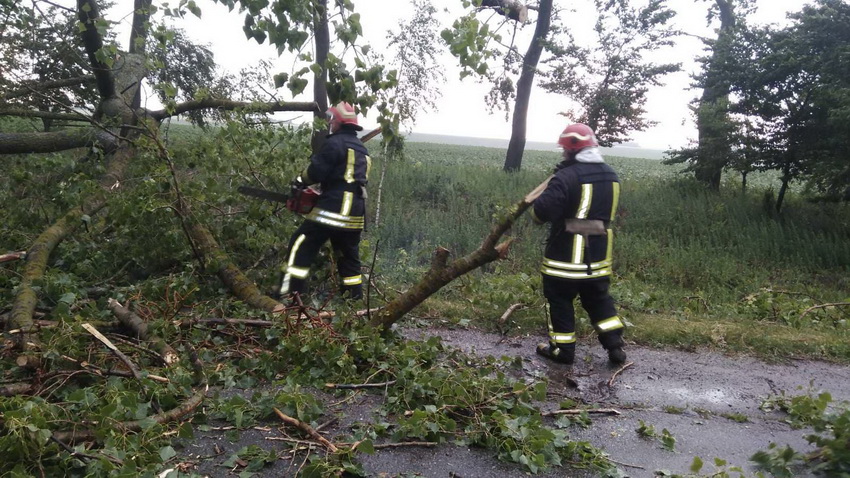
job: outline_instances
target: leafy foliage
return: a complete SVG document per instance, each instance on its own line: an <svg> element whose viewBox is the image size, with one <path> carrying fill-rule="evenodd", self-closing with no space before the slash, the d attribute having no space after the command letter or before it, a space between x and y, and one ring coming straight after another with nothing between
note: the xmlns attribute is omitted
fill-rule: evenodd
<svg viewBox="0 0 850 478"><path fill-rule="evenodd" d="M633 7L624 1L605 2L598 0L594 3L599 13L593 29L593 37L586 41L592 46L577 42L573 35L562 35L566 40L565 44L555 43L552 47L552 58L546 61L550 67L541 86L548 91L563 95L576 106L565 114L569 121L585 123L594 130L601 145L607 146L628 141L631 133L654 125L645 116L646 95L650 86L660 85L662 76L679 70L680 65L671 63L660 63L647 59L651 54L671 45L677 33L669 23L676 14L667 7L665 0L654 0L641 7Z"/></svg>

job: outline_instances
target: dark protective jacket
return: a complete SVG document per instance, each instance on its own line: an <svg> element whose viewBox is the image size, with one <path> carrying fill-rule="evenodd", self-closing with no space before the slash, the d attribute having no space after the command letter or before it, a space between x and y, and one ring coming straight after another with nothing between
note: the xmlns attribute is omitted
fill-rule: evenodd
<svg viewBox="0 0 850 478"><path fill-rule="evenodd" d="M362 230L364 226L366 187L371 166L371 160L367 149L357 136L356 131L349 129L343 129L337 133L329 135L320 151L312 156L311 161L302 179L307 184L320 183L322 192L315 207L306 215L306 219L333 228Z"/></svg>
<svg viewBox="0 0 850 478"><path fill-rule="evenodd" d="M541 272L546 275L564 279L592 279L611 275L613 236L610 224L615 215L619 197L619 180L613 169L605 163L570 162L560 164L545 190L533 203L532 214L536 222L552 224L544 256ZM606 234L584 235L567 231L567 220L601 220Z"/></svg>

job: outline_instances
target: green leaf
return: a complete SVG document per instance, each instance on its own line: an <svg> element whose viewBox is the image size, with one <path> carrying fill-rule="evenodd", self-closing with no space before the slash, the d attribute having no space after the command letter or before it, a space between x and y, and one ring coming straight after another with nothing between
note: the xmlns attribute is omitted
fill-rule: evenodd
<svg viewBox="0 0 850 478"><path fill-rule="evenodd" d="M275 88L280 88L284 86L287 82L289 78L289 77L288 73L280 73L273 76Z"/></svg>
<svg viewBox="0 0 850 478"><path fill-rule="evenodd" d="M195 1L193 0L189 0L187 4L187 8L189 9L192 14L199 18L201 18L201 9L197 6Z"/></svg>
<svg viewBox="0 0 850 478"><path fill-rule="evenodd" d="M357 450L367 454L371 455L375 453L375 449L372 440L367 439L360 442L357 448Z"/></svg>
<svg viewBox="0 0 850 478"><path fill-rule="evenodd" d="M699 472L702 468L704 464L702 460L699 456L695 456L692 463L690 467L690 471L694 473L699 473Z"/></svg>
<svg viewBox="0 0 850 478"><path fill-rule="evenodd" d="M177 453L172 446L164 446L159 451L159 455L162 462L166 462L172 458L177 455Z"/></svg>

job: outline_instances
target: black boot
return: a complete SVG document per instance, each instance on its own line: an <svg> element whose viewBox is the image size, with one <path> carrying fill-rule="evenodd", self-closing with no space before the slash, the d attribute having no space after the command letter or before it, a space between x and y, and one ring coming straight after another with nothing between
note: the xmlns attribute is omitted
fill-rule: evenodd
<svg viewBox="0 0 850 478"><path fill-rule="evenodd" d="M556 346L549 343L542 343L537 345L536 352L537 354L559 363L570 365L574 364L574 350L567 349Z"/></svg>
<svg viewBox="0 0 850 478"><path fill-rule="evenodd" d="M626 354L621 347L616 347L607 350L609 359L610 362L614 364L622 364L626 362L627 358Z"/></svg>

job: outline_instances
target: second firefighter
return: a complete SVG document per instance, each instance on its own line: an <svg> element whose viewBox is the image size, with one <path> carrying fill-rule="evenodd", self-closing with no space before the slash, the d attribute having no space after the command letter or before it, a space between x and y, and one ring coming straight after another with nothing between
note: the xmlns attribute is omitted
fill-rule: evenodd
<svg viewBox="0 0 850 478"><path fill-rule="evenodd" d="M340 103L329 108L327 112L330 133L319 152L312 156L308 167L295 181L297 188L317 183L321 185L321 193L315 207L305 215L305 220L292 236L289 243L289 253L283 272L283 277L279 292L282 298L296 293L304 295L311 266L321 247L329 240L334 251L338 257L337 265L342 295L351 299L362 298L362 280L359 250L361 233L365 224L366 202L366 189L371 162L368 151L356 134L360 130L355 109L349 103Z"/></svg>

